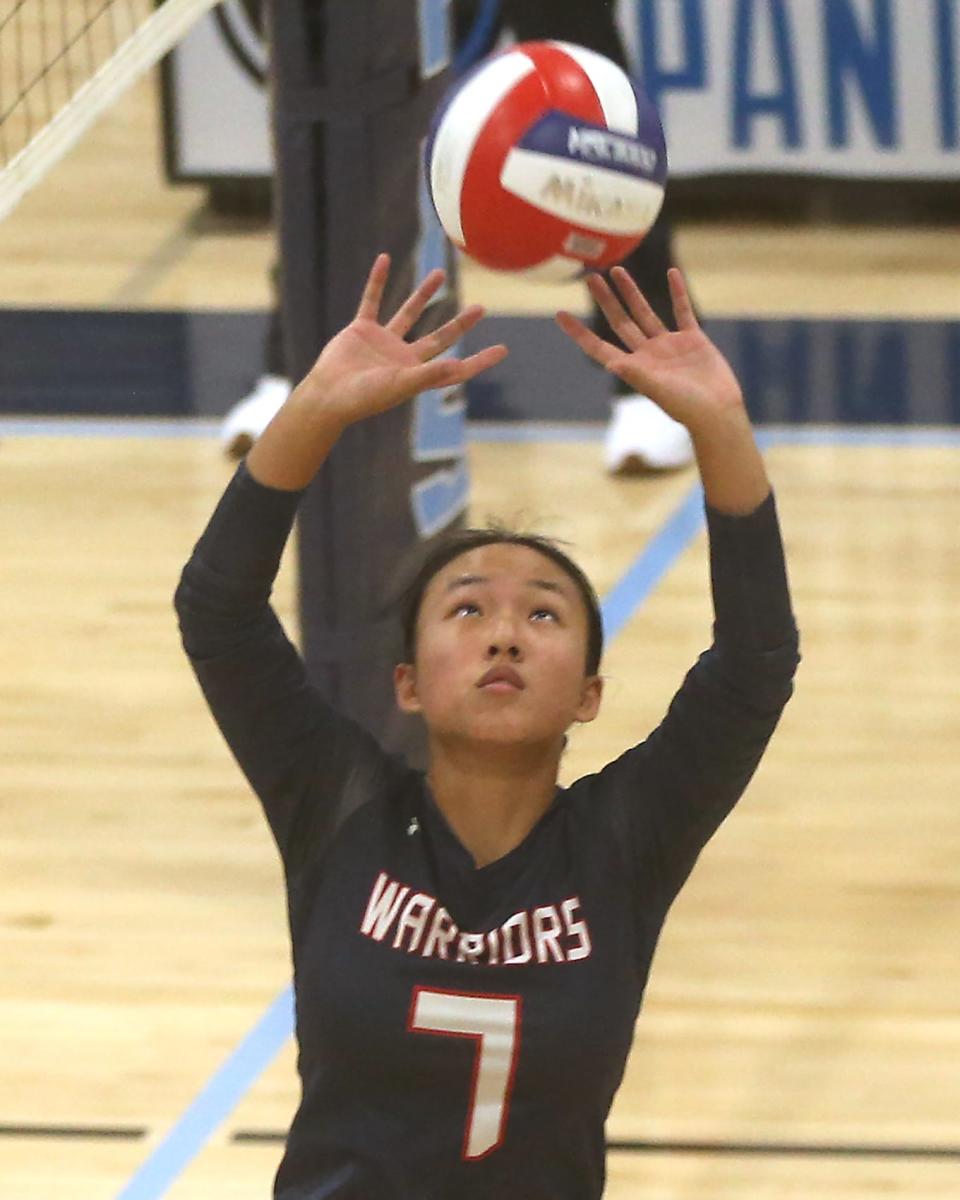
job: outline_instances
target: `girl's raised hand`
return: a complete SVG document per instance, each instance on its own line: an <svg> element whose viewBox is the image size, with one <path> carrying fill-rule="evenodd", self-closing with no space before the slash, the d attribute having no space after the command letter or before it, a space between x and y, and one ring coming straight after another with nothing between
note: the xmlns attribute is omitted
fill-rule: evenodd
<svg viewBox="0 0 960 1200"><path fill-rule="evenodd" d="M587 286L625 349L602 339L569 313L559 312L555 318L561 329L591 358L624 381L637 392L654 400L667 414L694 432L700 424L708 424L716 415L744 404L739 384L725 358L698 325L680 270L672 267L667 274L678 331L670 332L654 312L626 269L617 266L610 272L619 296L600 275L590 275Z"/></svg>
<svg viewBox="0 0 960 1200"><path fill-rule="evenodd" d="M493 345L465 359L439 358L482 319L485 310L479 305L469 306L440 328L411 342L404 340L444 281L444 271L433 270L413 292L389 322L380 323L380 307L390 268L389 255L380 253L371 268L355 318L328 343L298 389L300 396L345 426L394 407L424 391L461 384L502 361L508 352L504 345Z"/></svg>

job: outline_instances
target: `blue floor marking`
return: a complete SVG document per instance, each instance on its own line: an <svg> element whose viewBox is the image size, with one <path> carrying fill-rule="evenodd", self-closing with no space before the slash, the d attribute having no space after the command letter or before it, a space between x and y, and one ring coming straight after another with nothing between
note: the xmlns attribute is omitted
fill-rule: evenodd
<svg viewBox="0 0 960 1200"><path fill-rule="evenodd" d="M173 1182L204 1147L215 1130L228 1116L277 1055L294 1030L293 990L289 985L280 994L202 1090L166 1136L117 1196L117 1200L153 1200L164 1195Z"/></svg>
<svg viewBox="0 0 960 1200"><path fill-rule="evenodd" d="M703 492L699 484L693 487L660 530L647 544L624 574L605 598L601 606L605 639L612 639L622 630L683 551L702 528L704 521Z"/></svg>
<svg viewBox="0 0 960 1200"><path fill-rule="evenodd" d="M143 418L0 417L0 437L153 438L217 439L222 421L196 418L149 419ZM956 426L853 426L804 425L800 426L758 426L758 440L764 448L779 444L796 445L960 447L960 429ZM603 422L505 422L467 421L467 437L470 442L491 443L587 443L602 441L605 429Z"/></svg>
<svg viewBox="0 0 960 1200"><path fill-rule="evenodd" d="M791 427L760 427L757 436L758 443L765 449L774 445L864 447L960 447L960 429L954 426L865 427L847 426L795 426Z"/></svg>
<svg viewBox="0 0 960 1200"><path fill-rule="evenodd" d="M154 439L159 438L190 439L217 438L222 422L196 419L99 418L13 417L0 419L0 437L132 438Z"/></svg>

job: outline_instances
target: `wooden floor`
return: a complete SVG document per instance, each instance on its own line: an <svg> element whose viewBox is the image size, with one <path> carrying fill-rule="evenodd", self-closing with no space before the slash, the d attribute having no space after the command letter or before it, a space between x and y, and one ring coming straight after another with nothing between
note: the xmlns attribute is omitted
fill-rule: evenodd
<svg viewBox="0 0 960 1200"><path fill-rule="evenodd" d="M818 1195L834 1200L956 1196L960 1172L960 976L956 948L960 915L957 732L957 487L960 447L779 446L768 453L781 504L805 657L798 691L756 782L695 873L667 923L629 1073L609 1124L614 1140L781 1145L773 1154L613 1154L610 1198L716 1200ZM0 508L10 515L0 567L0 612L9 635L0 651L0 755L4 764L0 960L2 964L0 1125L142 1126L158 1137L173 1123L287 980L288 961L280 876L268 833L214 729L178 649L169 602L177 572L229 472L207 440L9 438L0 446ZM546 446L477 444L472 452L478 512L534 511L545 527L570 538L601 591L608 589L690 486L690 477L615 483L600 474L597 443ZM704 546L696 542L608 651L606 713L576 735L566 768L570 777L594 768L651 728L708 632ZM292 1050L247 1095L223 1132L168 1193L179 1200L265 1196L280 1147L229 1144L231 1130L283 1130L296 1101ZM0 1194L110 1198L146 1155L149 1143L0 1137ZM954 1148L953 1160L848 1155L856 1148ZM791 1157L789 1146L835 1147L815 1157ZM292 580L286 574L278 598L289 615Z"/></svg>
<svg viewBox="0 0 960 1200"><path fill-rule="evenodd" d="M768 455L781 506L804 653L797 694L756 780L686 887L666 926L630 1068L609 1125L611 1139L678 1147L611 1153L609 1200L876 1200L879 1196L945 1200L960 1197L960 827L958 565L960 446L776 445ZM11 1200L112 1200L287 981L289 965L280 874L268 832L208 717L177 644L170 601L177 574L230 472L211 440L5 437L0 443L0 622L0 978L0 1195ZM197 191L164 189L157 176L151 89L141 85L0 229L0 304L78 306L246 306L266 303L270 235L204 218ZM698 226L680 231L680 250L708 312L959 315L957 231ZM605 478L597 443L472 446L476 513L531 514L545 530L569 538L601 593L608 590L693 483L690 474L622 483ZM604 716L576 734L565 769L572 776L594 768L651 728L709 631L704 544L697 540L609 649ZM290 1045L167 1194L175 1200L259 1200L268 1195L281 1146L232 1142L235 1130L283 1131L298 1099ZM553 293L518 291L469 271L466 290L508 310L551 306ZM277 601L290 616L293 580L284 573ZM101 1136L116 1127L146 1130L143 1139ZM55 1136L56 1125L96 1136Z"/></svg>

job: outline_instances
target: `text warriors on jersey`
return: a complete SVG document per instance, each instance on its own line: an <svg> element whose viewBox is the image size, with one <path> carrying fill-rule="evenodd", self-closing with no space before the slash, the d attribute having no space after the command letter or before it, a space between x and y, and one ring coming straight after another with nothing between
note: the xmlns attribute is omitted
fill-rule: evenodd
<svg viewBox="0 0 960 1200"><path fill-rule="evenodd" d="M395 949L411 954L480 965L514 965L574 962L589 957L592 945L587 921L580 910L580 897L569 897L556 904L547 904L514 913L497 928L484 932L461 931L435 896L416 891L381 872L374 882L360 926L360 933L379 942L387 942Z"/></svg>

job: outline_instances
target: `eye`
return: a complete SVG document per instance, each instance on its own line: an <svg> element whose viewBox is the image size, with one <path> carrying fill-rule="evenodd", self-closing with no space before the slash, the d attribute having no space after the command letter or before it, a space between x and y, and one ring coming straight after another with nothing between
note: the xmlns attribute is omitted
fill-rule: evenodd
<svg viewBox="0 0 960 1200"><path fill-rule="evenodd" d="M541 621L548 620L558 622L559 618L558 614L554 611L548 608L541 607L532 611L530 615L532 620Z"/></svg>
<svg viewBox="0 0 960 1200"><path fill-rule="evenodd" d="M449 616L478 615L480 611L479 607L474 603L469 601L462 601L455 606Z"/></svg>

